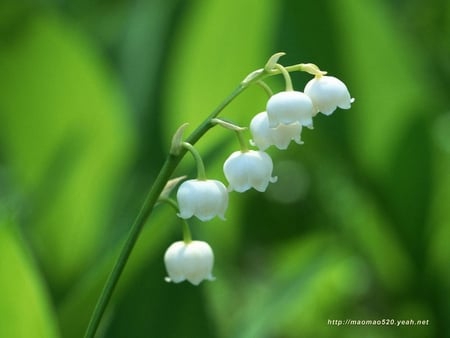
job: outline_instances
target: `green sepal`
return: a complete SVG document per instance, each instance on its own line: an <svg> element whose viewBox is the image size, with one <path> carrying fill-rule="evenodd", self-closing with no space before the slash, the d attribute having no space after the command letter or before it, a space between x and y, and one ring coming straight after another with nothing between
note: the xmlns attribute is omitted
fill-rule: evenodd
<svg viewBox="0 0 450 338"><path fill-rule="evenodd" d="M264 67L264 71L267 72L269 72L273 70L278 62L279 59L287 53L284 52L280 52L273 54L269 59Z"/></svg>
<svg viewBox="0 0 450 338"><path fill-rule="evenodd" d="M184 131L187 127L190 124L186 123L183 123L177 130L173 135L170 150L170 154L175 156L179 155L180 152L183 147L183 137Z"/></svg>

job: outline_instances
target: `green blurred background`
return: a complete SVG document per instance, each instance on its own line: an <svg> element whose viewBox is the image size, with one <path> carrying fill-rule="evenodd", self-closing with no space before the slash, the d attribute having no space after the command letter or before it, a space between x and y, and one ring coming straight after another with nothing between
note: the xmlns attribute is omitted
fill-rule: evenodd
<svg viewBox="0 0 450 338"><path fill-rule="evenodd" d="M147 223L105 316L97 337L270 338L313 337L450 337L450 2L443 0L341 0L337 1L221 0L6 1L0 2L0 338L81 338L99 293L131 223L168 150L171 136L181 123L190 122L189 132L250 72L263 66L269 55L282 50L288 54L279 61L286 65L311 61L344 81L357 101L349 111L338 110L331 117L317 116L314 131L304 130L302 147L292 143L287 152L269 148L279 180L264 193L231 193L227 221L191 222L194 238L209 242L215 252L215 280L195 287L187 283L168 285L162 258L166 248L181 237L180 222L169 207L159 207ZM222 161L239 146L232 134L216 128L198 143L210 177L223 180ZM250 88L221 115L243 125L265 108L266 97L261 88ZM429 320L429 326L332 326L327 320ZM176 175L195 175L192 158L186 157ZM294 86L300 91L310 76L293 74ZM280 77L268 81L275 90L283 88Z"/></svg>

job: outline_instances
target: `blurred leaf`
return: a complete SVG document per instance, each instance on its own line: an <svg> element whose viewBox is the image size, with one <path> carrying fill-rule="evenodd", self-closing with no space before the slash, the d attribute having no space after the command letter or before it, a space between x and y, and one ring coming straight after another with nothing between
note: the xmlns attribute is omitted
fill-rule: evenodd
<svg viewBox="0 0 450 338"><path fill-rule="evenodd" d="M450 232L450 210L449 206L450 196L450 135L447 130L450 130L450 113L447 112L435 120L432 130L435 142L432 154L433 154L434 165L432 177L432 188L433 194L430 212L425 234L427 240L427 255L428 263L427 276L432 286L429 289L429 295L433 298L436 312L436 326L440 328L436 332L448 332L448 304L450 304L450 272L449 268L450 260L450 248L449 244Z"/></svg>
<svg viewBox="0 0 450 338"><path fill-rule="evenodd" d="M346 62L344 71L346 75L343 79L349 86L350 92L356 99L352 109L352 114L348 118L351 145L358 159L367 173L378 178L388 174L389 162L393 157L393 147L405 133L405 127L411 126L408 122L414 120L424 111L424 95L427 91L426 79L419 66L418 56L396 23L395 17L387 9L387 5L377 1L346 0L337 2L330 1L337 23L336 27L337 37L340 41L339 58Z"/></svg>
<svg viewBox="0 0 450 338"><path fill-rule="evenodd" d="M267 43L273 37L272 30L279 4L273 1L265 2L263 7L255 0L243 2L218 0L206 3L199 2L191 6L185 21L175 37L175 45L173 53L169 57L169 70L165 94L166 112L162 121L167 140L171 138L175 129L186 121L192 126L197 126L251 71L263 67L268 57L272 54ZM265 93L258 87L256 90L247 92L230 105L221 116L226 117L240 124L247 126L251 117L265 106ZM208 135L208 145L213 144L214 136ZM209 134L217 134L215 130Z"/></svg>
<svg viewBox="0 0 450 338"><path fill-rule="evenodd" d="M235 304L236 312L228 314L231 320L230 331L226 336L246 338L253 337L268 337L279 336L281 332L293 324L291 321L294 317L295 328L304 332L304 328L299 322L299 318L309 318L302 322L303 325L315 317L311 304L317 302L315 290L320 290L324 285L318 281L324 273L328 275L330 264L339 260L338 256L330 246L325 251L327 241L325 237L318 235L287 243L278 250L273 250L257 255L252 267L253 273L245 276L245 269L241 278L245 278L245 282L240 284L242 288L236 290L241 294L233 299L240 305ZM255 272L255 264L262 264ZM330 254L331 250L335 254Z"/></svg>
<svg viewBox="0 0 450 338"><path fill-rule="evenodd" d="M163 54L166 49L164 44L170 44L172 40L168 39L173 18L174 7L178 4L178 0L158 0L156 1L142 1L132 2L125 30L125 37L122 45L120 51L121 70L123 74L125 91L135 113L148 115L157 115L156 112L150 112L149 106L154 107L155 103L151 101L150 95L155 91L158 91L160 68L164 61L166 56ZM182 6L185 4L180 4L177 6Z"/></svg>
<svg viewBox="0 0 450 338"><path fill-rule="evenodd" d="M129 123L124 114L125 108L112 79L99 57L76 27L62 21L51 15L36 15L35 19L30 19L22 30L0 55L0 117L1 139L6 160L19 183L27 193L31 195L36 208L27 213L27 230L54 287L60 290L65 288L85 266L89 264L102 243L109 219L112 197L118 177L127 164L130 154L131 137Z"/></svg>
<svg viewBox="0 0 450 338"><path fill-rule="evenodd" d="M445 115L435 120L434 136L436 143L433 152L434 163L433 182L433 196L430 215L429 224L427 231L430 240L428 249L429 251L431 263L443 280L444 284L450 285L450 271L447 266L450 261L450 247L447 242L450 237L450 208L449 208L450 194L450 134L441 135L439 130L446 129L450 130L450 112Z"/></svg>
<svg viewBox="0 0 450 338"><path fill-rule="evenodd" d="M337 319L349 312L370 290L370 273L364 263L347 251L329 235L324 233L315 234L291 241L262 255L258 255L260 265L258 274L253 272L247 275L245 269L240 277L244 280L236 289L234 299L236 303L233 311L228 314L229 332L223 336L242 337L290 337L305 336L342 337L342 331L336 331L336 327L327 324L328 319Z"/></svg>
<svg viewBox="0 0 450 338"><path fill-rule="evenodd" d="M10 223L4 220L0 220L0 333L0 337L29 338L48 338L59 337L56 319L52 310L50 300L40 275L20 236L16 232Z"/></svg>
<svg viewBox="0 0 450 338"><path fill-rule="evenodd" d="M347 239L357 245L357 249L368 259L386 288L392 292L405 292L411 284L414 271L410 258L405 251L402 239L398 237L388 219L371 194L358 185L353 176L349 175L350 171L332 155L322 151L321 155L327 158L328 165L317 166L317 181L321 202L321 207L329 213L334 224L342 231ZM323 162L322 158L317 160Z"/></svg>

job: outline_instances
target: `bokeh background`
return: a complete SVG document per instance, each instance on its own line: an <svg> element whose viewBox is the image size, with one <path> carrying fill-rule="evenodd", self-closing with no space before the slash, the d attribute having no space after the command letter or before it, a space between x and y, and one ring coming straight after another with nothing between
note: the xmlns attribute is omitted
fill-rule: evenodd
<svg viewBox="0 0 450 338"><path fill-rule="evenodd" d="M351 110L337 110L331 117L317 116L314 130L303 131L304 145L291 144L287 152L269 148L279 181L264 192L231 193L227 221L191 222L194 238L207 241L215 250L215 280L195 287L187 283L168 285L162 258L166 248L181 237L181 223L169 207L160 206L150 218L125 269L97 337L119 338L162 337L204 338L383 337L450 337L450 2L443 0L332 0L310 1L288 0L215 0L0 1L0 338L81 338L99 293L130 226L168 150L172 133L185 121L191 130L250 72L263 66L268 57L279 50L287 52L281 64L312 62L343 80L356 100ZM233 134L217 127L198 142L209 177L224 180L221 169L224 159L239 146ZM246 127L254 114L264 110L267 98L262 89L250 88L220 115ZM332 326L327 320L429 320L428 326ZM175 175L196 175L192 158L186 157ZM311 75L293 74L294 87L301 91ZM274 90L282 90L282 78L268 80Z"/></svg>

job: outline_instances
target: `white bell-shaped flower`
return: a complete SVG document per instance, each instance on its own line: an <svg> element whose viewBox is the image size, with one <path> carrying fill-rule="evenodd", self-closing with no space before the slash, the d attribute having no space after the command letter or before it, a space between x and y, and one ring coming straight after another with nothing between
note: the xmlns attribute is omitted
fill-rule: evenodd
<svg viewBox="0 0 450 338"><path fill-rule="evenodd" d="M299 91L283 91L271 96L267 103L266 109L270 128L274 128L281 124L288 125L297 122L304 126L311 128L313 125L312 118L315 113L313 104L309 96Z"/></svg>
<svg viewBox="0 0 450 338"><path fill-rule="evenodd" d="M230 191L234 190L238 192L243 192L253 187L255 189L261 192L265 191L270 182L276 182L277 178L272 176L273 164L272 160L268 154L262 151L249 150L244 152L240 151L237 151L233 153L228 157L223 166L224 173L229 183L229 189Z"/></svg>
<svg viewBox="0 0 450 338"><path fill-rule="evenodd" d="M314 78L307 83L305 87L305 94L311 98L316 112L320 112L326 115L330 115L335 111L337 107L344 109L349 109L354 101L351 97L345 84L340 80L332 76L322 76Z"/></svg>
<svg viewBox="0 0 450 338"><path fill-rule="evenodd" d="M187 243L183 241L177 241L170 246L166 251L164 257L165 266L169 277L164 278L168 282L180 283L185 280L187 280L194 285L198 285L202 280L213 280L212 271L214 260L213 252L211 248L206 242L200 241L192 241Z"/></svg>
<svg viewBox="0 0 450 338"><path fill-rule="evenodd" d="M182 183L178 189L177 194L177 198L179 210L178 216L185 219L195 216L201 220L206 221L218 216L222 219L226 219L224 215L228 205L228 193L226 187L220 181L214 180L207 180L191 179Z"/></svg>
<svg viewBox="0 0 450 338"><path fill-rule="evenodd" d="M274 128L269 128L269 122L267 112L261 112L253 117L250 124L250 128L253 138L250 142L252 145L256 145L259 149L263 151L272 145L274 145L279 149L283 150L287 149L292 139L299 144L303 144L301 137L302 126L298 121L287 125L281 124Z"/></svg>

